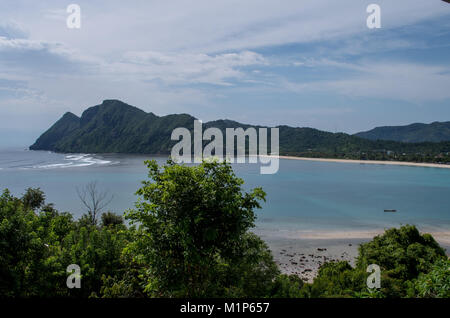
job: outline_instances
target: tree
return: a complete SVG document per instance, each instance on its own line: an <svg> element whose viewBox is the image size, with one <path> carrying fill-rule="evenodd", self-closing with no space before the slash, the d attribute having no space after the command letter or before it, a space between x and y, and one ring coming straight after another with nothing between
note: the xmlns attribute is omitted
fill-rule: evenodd
<svg viewBox="0 0 450 318"><path fill-rule="evenodd" d="M399 228L394 228L386 230L384 234L377 236L371 241L360 246L356 266L361 270L365 270L369 264L376 264L380 266L381 270L381 290L386 296L393 297L401 297L406 295L408 282L418 277L419 274L429 272L436 261L446 258L445 250L443 250L430 234L420 234L417 228L411 225L406 225Z"/></svg>
<svg viewBox="0 0 450 318"><path fill-rule="evenodd" d="M123 217L112 212L108 211L108 212L102 214L101 218L102 220L102 226L113 226L122 225L123 223Z"/></svg>
<svg viewBox="0 0 450 318"><path fill-rule="evenodd" d="M25 193L22 197L22 201L25 207L30 209L35 210L42 207L45 201L45 195L43 191L39 188L28 188Z"/></svg>
<svg viewBox="0 0 450 318"><path fill-rule="evenodd" d="M80 266L81 270L81 280L82 288L69 290L70 295L81 297L88 297L93 295L100 296L104 277L121 277L128 271L124 266L121 255L127 243L127 237L126 233L121 233L120 228L108 227L80 226L69 232L61 245L60 253L55 256L66 266L70 264L76 264Z"/></svg>
<svg viewBox="0 0 450 318"><path fill-rule="evenodd" d="M259 201L265 199L265 194L260 187L246 193L242 189L243 180L236 177L229 163L205 162L197 166L178 165L169 159L167 163L160 169L156 161L146 161L149 171L149 178L137 192L140 197L134 209L127 211L126 218L139 226L135 241L126 248L134 253L134 259L141 264L145 264L146 269L143 273L145 280L145 290L150 296L181 297L219 296L251 289L238 282L229 279L230 273L236 270L240 273L246 272L249 277L253 275L261 280L260 285L273 280L276 273L271 266L273 260L265 244L261 244L253 237L247 235L248 229L254 226L255 215L253 210L260 207ZM246 256L245 270L239 260ZM254 249L253 256L248 255L250 245Z"/></svg>
<svg viewBox="0 0 450 318"><path fill-rule="evenodd" d="M450 259L445 260L443 259L436 262L432 267L430 272L426 274L420 274L418 278L414 283L415 290L413 296L418 297L437 298L450 298Z"/></svg>
<svg viewBox="0 0 450 318"><path fill-rule="evenodd" d="M38 199L39 204L30 204L30 197L26 195L20 199L13 197L6 189L0 197L0 296L13 296L18 297L62 295L67 289L60 278L65 276L65 267L56 256L65 235L71 230L72 218L70 214L60 214L55 210L51 209L49 205L45 206L38 215L33 209L45 203ZM27 193L32 193L28 189Z"/></svg>
<svg viewBox="0 0 450 318"><path fill-rule="evenodd" d="M87 210L87 214L89 221L92 225L96 225L98 215L101 214L104 209L112 201L113 197L112 195L109 195L107 191L101 192L97 189L97 182L92 182L87 184L84 188L80 189L77 188L77 192L78 196L83 204Z"/></svg>
<svg viewBox="0 0 450 318"><path fill-rule="evenodd" d="M346 262L331 262L323 264L312 284L305 284L302 289L310 297L402 297L414 295L434 295L438 291L444 294L446 286L445 280L449 278L442 271L443 266L436 268L435 262L440 262L446 259L445 252L430 234L420 234L415 226L406 225L399 228L387 229L384 234L375 237L372 241L360 245L355 269ZM368 290L366 282L368 275L366 271L369 264L378 264L381 269L381 289ZM421 277L420 283L415 283L417 276ZM435 272L429 274L431 269Z"/></svg>
<svg viewBox="0 0 450 318"><path fill-rule="evenodd" d="M367 276L365 272L351 267L349 263L345 261L340 261L338 262L328 262L323 264L320 268L317 276L311 285L305 287L309 296L314 298L321 297L353 297L355 293L366 289L366 278Z"/></svg>
<svg viewBox="0 0 450 318"><path fill-rule="evenodd" d="M216 276L222 279L221 285L225 288L223 293L219 293L219 296L234 297L267 297L273 294L276 287L274 281L280 274L279 270L274 260L271 252L264 241L259 238L255 233L248 232L243 235L241 244L238 246L239 250L236 250L234 257L224 264L222 275Z"/></svg>
<svg viewBox="0 0 450 318"><path fill-rule="evenodd" d="M274 282L272 289L270 293L270 297L279 298L304 298L309 296L308 291L303 287L304 283L300 277L296 275L292 275L280 274Z"/></svg>
<svg viewBox="0 0 450 318"><path fill-rule="evenodd" d="M12 196L8 190L5 190L0 197L0 292L0 296L28 296L25 292L29 286L28 281L30 265L41 254L45 252L44 246L40 241L36 231L36 222L37 217L31 209L25 208L22 201Z"/></svg>

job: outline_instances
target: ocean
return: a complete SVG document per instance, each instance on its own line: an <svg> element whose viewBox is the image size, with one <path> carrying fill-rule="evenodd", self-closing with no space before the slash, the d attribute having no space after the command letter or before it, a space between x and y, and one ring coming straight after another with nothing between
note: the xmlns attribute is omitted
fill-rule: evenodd
<svg viewBox="0 0 450 318"><path fill-rule="evenodd" d="M409 224L415 224L423 231L444 232L450 231L450 169L346 163L322 162L281 159L278 173L271 175L260 175L258 164L234 164L233 168L236 174L245 180L244 188L248 189L261 186L267 192L267 202L262 203L262 209L256 211L257 217L257 229L269 235L294 235L298 231L365 231ZM0 153L0 189L8 188L13 194L19 196L29 187L39 187L45 192L47 201L53 203L58 210L71 212L77 218L85 212L75 190L90 182L97 181L99 189L108 191L114 197L107 209L120 214L133 207L137 197L135 193L147 176L144 160L154 159L163 164L167 158L162 156L111 154L62 154L44 151L32 151L21 149L2 149ZM384 209L396 209L397 213L385 213Z"/></svg>

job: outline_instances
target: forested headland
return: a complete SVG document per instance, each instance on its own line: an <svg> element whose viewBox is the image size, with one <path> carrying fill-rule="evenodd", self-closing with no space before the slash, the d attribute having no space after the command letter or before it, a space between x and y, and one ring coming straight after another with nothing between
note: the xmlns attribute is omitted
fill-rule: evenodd
<svg viewBox="0 0 450 318"><path fill-rule="evenodd" d="M172 147L178 142L171 140L172 131L176 128L181 127L186 128L192 132L195 118L188 114L175 114L164 116L158 116L152 113L147 113L140 109L118 100L105 100L102 104L86 109L80 118L69 112L65 114L51 127L38 138L34 144L30 146L30 150L46 150L67 153L115 153L170 154ZM279 131L279 155L319 158L353 159L358 160L389 160L410 162L443 163L450 163L450 141L410 143L387 140L371 140L344 133L331 133L312 128L300 127L293 127L282 125L277 127ZM225 136L225 128L268 128L261 126L253 126L230 120L217 120L204 123L204 129L212 127L220 129Z"/></svg>

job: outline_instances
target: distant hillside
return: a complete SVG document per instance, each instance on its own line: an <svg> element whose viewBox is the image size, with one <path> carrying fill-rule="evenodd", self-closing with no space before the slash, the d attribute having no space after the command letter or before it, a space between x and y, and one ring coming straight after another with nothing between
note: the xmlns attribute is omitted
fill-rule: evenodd
<svg viewBox="0 0 450 318"><path fill-rule="evenodd" d="M46 150L69 153L130 153L169 154L175 142L170 139L173 128L184 127L192 131L195 118L187 114L178 114L163 116L158 116L152 113L147 113L135 107L117 100L105 100L102 104L91 107L84 111L80 118L71 113L67 113L37 139L29 149L34 150ZM279 126L280 142L280 155L360 159L397 160L444 162L450 161L447 154L450 150L450 142L438 143L402 143L391 141L374 141L342 133L332 133L310 128L297 128L286 126ZM225 128L232 128L241 127L245 129L252 126L229 120L219 120L204 123L204 129L211 127L216 127L222 130L225 137Z"/></svg>
<svg viewBox="0 0 450 318"><path fill-rule="evenodd" d="M49 150L59 152L75 152L86 153L90 152L105 153L139 153L168 154L174 143L170 140L172 130L178 127L193 127L193 122L195 118L187 114L171 115L160 117L152 113L148 113L117 100L106 100L100 105L91 107L84 111L80 119L72 113L67 113L48 130L38 138L36 142L29 148L33 150Z"/></svg>
<svg viewBox="0 0 450 318"><path fill-rule="evenodd" d="M372 140L389 140L405 142L433 142L450 141L450 122L434 122L430 124L416 123L404 126L390 126L378 127L368 131L355 134L357 136Z"/></svg>

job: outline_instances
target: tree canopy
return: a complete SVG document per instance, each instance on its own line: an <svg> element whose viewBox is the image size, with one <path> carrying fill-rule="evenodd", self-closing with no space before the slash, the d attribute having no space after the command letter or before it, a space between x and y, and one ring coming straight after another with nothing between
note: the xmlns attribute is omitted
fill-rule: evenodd
<svg viewBox="0 0 450 318"><path fill-rule="evenodd" d="M140 224L137 239L132 246L135 258L146 265L146 290L150 295L163 296L184 296L188 297L209 296L224 296L227 292L241 293L240 289L250 288L242 277L237 280L230 280L230 275L239 276L232 272L239 270L239 275L257 275L269 282L276 276L277 270L265 245L259 238L246 232L254 225L255 215L253 210L260 207L259 201L265 199L265 194L259 187L246 194L242 189L243 181L235 176L229 163L206 162L192 167L176 164L170 160L161 170L155 161L146 161L149 171L149 180L143 182L143 186L137 193L141 199L136 205L136 209L127 212L127 217L131 222Z"/></svg>

